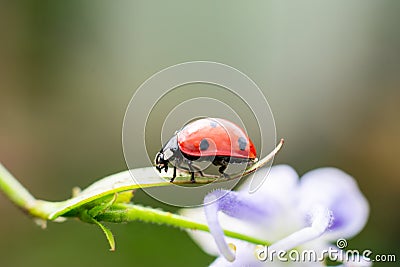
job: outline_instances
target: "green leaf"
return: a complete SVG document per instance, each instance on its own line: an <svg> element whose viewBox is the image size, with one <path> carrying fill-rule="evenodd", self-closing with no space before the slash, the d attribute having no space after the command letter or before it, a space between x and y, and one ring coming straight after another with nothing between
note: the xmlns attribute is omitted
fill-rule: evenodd
<svg viewBox="0 0 400 267"><path fill-rule="evenodd" d="M110 247L110 251L115 251L115 240L113 235L110 229L109 229L98 221L93 218L92 219L92 223L93 223L99 226L103 232L105 234Z"/></svg>
<svg viewBox="0 0 400 267"><path fill-rule="evenodd" d="M49 220L54 220L70 212L90 203L95 205L99 202L104 201L104 197L113 195L117 193L128 191L140 188L163 186L170 186L169 178L163 178L158 175L153 167L142 168L120 172L121 173L114 174L104 178L94 183L68 200L60 202L52 202L37 200L35 204L29 208L29 212L33 215ZM139 182L135 181L132 177L131 174L141 180Z"/></svg>
<svg viewBox="0 0 400 267"><path fill-rule="evenodd" d="M25 188L4 168L0 165L0 187L12 201L25 210L34 217L46 220L55 220L62 216L72 216L80 212L80 208L84 206L88 209L104 202L110 197L112 198L114 194L134 190L140 188L144 188L166 186L172 185L169 181L173 174L172 168L161 176L154 167L142 168L124 171L106 177L94 183L80 192L75 192L73 197L67 200L59 202L51 202L33 198ZM231 179L236 179L249 174L260 168L270 161L281 148L283 144L282 139L275 149L268 155L251 166L242 174L228 178L217 176L208 175L203 177L196 177L196 184L206 184L212 182L222 182ZM186 172L182 172L178 171L178 175L174 181L174 184L190 184L190 175ZM127 202L127 193L117 198L116 202Z"/></svg>

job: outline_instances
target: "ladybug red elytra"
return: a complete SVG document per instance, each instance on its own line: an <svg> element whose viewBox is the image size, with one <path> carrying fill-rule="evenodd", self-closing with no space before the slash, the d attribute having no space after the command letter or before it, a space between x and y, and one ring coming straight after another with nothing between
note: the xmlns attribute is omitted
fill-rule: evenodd
<svg viewBox="0 0 400 267"><path fill-rule="evenodd" d="M195 183L194 172L198 172L203 175L200 169L192 163L195 161L207 161L216 166L220 166L219 171L221 175L228 176L224 173L229 163L247 164L251 164L257 161L255 146L244 130L235 124L227 120L219 118L203 118L192 121L176 132L172 137L161 149L157 154L155 158L155 164L157 169L160 173L164 169L166 173L168 169L168 163L172 163L174 167L173 176L169 182L173 182L176 176L176 168L188 170L191 174L191 182Z"/></svg>

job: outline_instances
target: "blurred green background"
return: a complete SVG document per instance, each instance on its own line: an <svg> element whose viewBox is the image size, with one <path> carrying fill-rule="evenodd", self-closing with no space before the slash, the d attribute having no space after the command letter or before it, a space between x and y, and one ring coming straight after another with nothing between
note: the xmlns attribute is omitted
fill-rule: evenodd
<svg viewBox="0 0 400 267"><path fill-rule="evenodd" d="M215 1L153 1L1 1L0 10L0 160L35 196L50 200L68 199L73 186L84 187L101 177L126 168L121 147L121 131L124 112L135 89L151 75L168 66L191 60L209 60L228 64L248 74L262 89L270 104L276 120L278 136L286 138L286 145L275 162L291 164L300 174L321 166L339 167L354 176L370 202L371 212L369 221L363 232L349 242L349 248L370 249L375 253L396 254L400 258L399 202L400 168L397 154L400 150L400 1L363 1L253 1L249 2ZM1 221L0 266L115 266L122 264L132 266L205 266L214 259L206 254L182 231L162 226L149 225L138 222L124 225L110 225L117 239L117 252L109 252L104 236L97 227L72 220L62 224L49 223L47 230L42 230L0 193ZM153 200L142 192L137 192L136 202L173 211L177 210ZM374 266L396 266L389 263L381 263ZM137 155L139 163L144 155Z"/></svg>

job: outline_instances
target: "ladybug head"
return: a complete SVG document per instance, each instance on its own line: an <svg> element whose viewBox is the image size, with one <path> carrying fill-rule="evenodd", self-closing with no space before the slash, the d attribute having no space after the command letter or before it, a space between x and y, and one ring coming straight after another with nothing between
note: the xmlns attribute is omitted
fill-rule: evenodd
<svg viewBox="0 0 400 267"><path fill-rule="evenodd" d="M168 169L168 163L169 161L164 158L164 154L163 151L161 151L156 154L155 161L156 168L161 174L161 171L164 169L166 173Z"/></svg>
<svg viewBox="0 0 400 267"><path fill-rule="evenodd" d="M156 169L160 172L164 169L166 173L168 169L168 163L171 161L169 160L173 161L175 157L178 150L177 136L176 134L171 137L171 138L156 155L155 160Z"/></svg>

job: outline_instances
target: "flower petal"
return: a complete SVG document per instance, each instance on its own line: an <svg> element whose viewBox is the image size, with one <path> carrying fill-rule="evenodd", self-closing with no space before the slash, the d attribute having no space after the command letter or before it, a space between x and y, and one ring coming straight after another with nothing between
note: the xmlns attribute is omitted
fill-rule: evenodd
<svg viewBox="0 0 400 267"><path fill-rule="evenodd" d="M252 221L248 228L257 230L259 237L271 241L279 240L287 235L304 227L304 223L302 218L302 214L295 209L298 203L298 195L299 179L295 170L291 167L287 165L278 165L273 167L269 170L268 168L263 168L257 171L255 175L263 176L267 175L266 180L257 191L250 193L250 177L237 189L239 193L248 196L263 209L268 210L268 216L259 221Z"/></svg>
<svg viewBox="0 0 400 267"><path fill-rule="evenodd" d="M339 169L331 168L321 168L309 172L302 177L300 181L300 208L304 214L316 203L326 207L332 211L333 215L333 222L325 236L330 240L334 240L341 237L351 237L357 234L366 224L369 212L369 206L367 201L360 191L354 179L350 176Z"/></svg>
<svg viewBox="0 0 400 267"><path fill-rule="evenodd" d="M187 232L191 237L204 251L210 255L216 256L220 255L220 254L216 245L210 233L196 230L187 230ZM183 216L190 218L198 222L206 224L206 221L203 208L184 208L179 211L179 213Z"/></svg>
<svg viewBox="0 0 400 267"><path fill-rule="evenodd" d="M225 198L225 196L221 198L219 195L221 193L225 193L221 190L215 191L209 194L205 197L205 203L209 203L204 208L206 216L210 231L212 235L220 253L229 261L231 262L235 260L235 252L231 250L225 239L223 230L220 225L218 219L218 212L220 209L218 202Z"/></svg>
<svg viewBox="0 0 400 267"><path fill-rule="evenodd" d="M256 267L260 266L260 267L265 265L265 263L259 260L258 259L255 253L255 248L257 247L253 244L252 244L238 240L236 242L235 240L236 252L236 260L232 262L227 261L224 257L221 256L216 259L210 266L215 267L236 267L249 266Z"/></svg>
<svg viewBox="0 0 400 267"><path fill-rule="evenodd" d="M267 203L258 203L252 196L238 192L225 190L216 190L206 195L204 200L205 208L206 210L208 206L212 206L212 204L216 204L218 208L218 211L222 211L226 214L232 217L244 220L251 221L259 221L265 219L272 211L269 210L273 203L268 203L269 199L266 199Z"/></svg>
<svg viewBox="0 0 400 267"><path fill-rule="evenodd" d="M249 194L250 179L245 180L243 184L239 187L237 192L233 191L222 201L217 205L222 205L227 214L219 214L219 224L225 229L271 241L278 240L292 232L301 228L303 223L299 214L293 211L293 207L297 201L296 195L299 182L297 173L289 165L279 165L271 168L270 172L268 173L269 169L265 168L257 171L256 175L269 175L264 183L256 192ZM188 233L204 251L211 255L220 255L211 235L200 231L188 231ZM183 216L187 216L200 222L206 222L205 215L202 208L191 208L189 209L181 209L180 212ZM212 194L219 194L215 197L220 198L228 192L222 190L218 193L218 190Z"/></svg>
<svg viewBox="0 0 400 267"><path fill-rule="evenodd" d="M299 177L295 170L291 167L287 165L276 165L270 169L268 168L262 168L258 170L254 175L265 177L265 181L259 189L253 193L249 194L250 186L251 178L247 178L237 191L248 193L253 199L257 199L256 202L263 203L265 198L272 198L278 200L283 203L291 202L293 194L297 189L299 181Z"/></svg>
<svg viewBox="0 0 400 267"><path fill-rule="evenodd" d="M310 214L311 222L311 226L302 229L275 243L270 246L270 250L281 251L279 250L287 251L295 247L307 242L315 239L321 236L327 230L330 225L332 221L332 215L331 211L326 208L322 206L317 206L312 209L312 213Z"/></svg>
<svg viewBox="0 0 400 267"><path fill-rule="evenodd" d="M257 192L249 193L249 181L245 181L238 192L229 192L222 190L217 190L206 196L205 203L211 203L204 207L206 217L215 242L212 242L211 234L194 231L188 231L205 251L214 255L222 255L215 260L212 266L256 266L268 264L268 266L286 266L287 262L260 262L254 256L255 246L246 242L224 237L221 225L226 229L271 241L286 237L269 247L278 250L288 250L301 244L303 249L309 247L317 251L321 250L329 246L327 242L342 237L350 237L360 231L366 222L369 211L368 203L360 191L353 178L341 171L333 168L324 168L309 172L299 182L296 172L289 166L282 165L273 167L267 179ZM205 220L200 208L180 210L184 215L201 220ZM292 262L297 266L312 266L307 263ZM229 246L228 242L234 243L236 250L236 255ZM355 262L344 262L342 266L352 266ZM267 169L255 175L266 175ZM321 262L315 262L314 266L321 266ZM219 211L224 212L218 216Z"/></svg>
<svg viewBox="0 0 400 267"><path fill-rule="evenodd" d="M210 231L221 254L229 261L233 261L235 258L234 254L229 247L225 239L223 231L218 218L218 212L221 211L231 217L253 222L259 222L268 217L269 212L268 207L272 206L265 202L264 205L254 202L254 200L249 194L235 192L224 190L215 190L207 195L204 200L205 205L204 208L205 214Z"/></svg>

